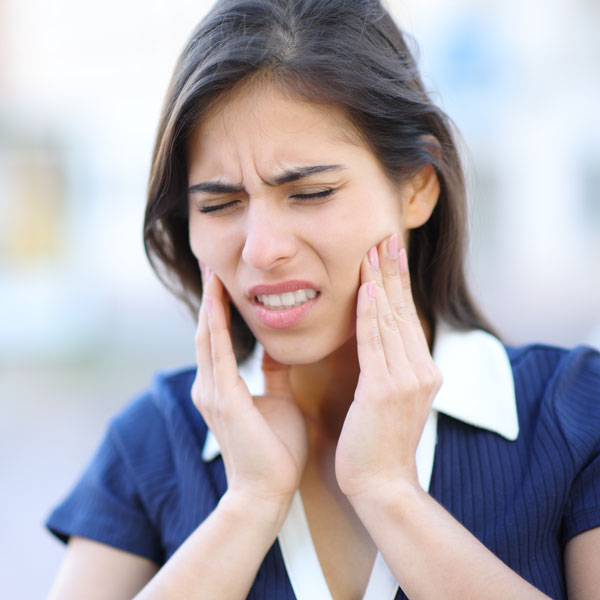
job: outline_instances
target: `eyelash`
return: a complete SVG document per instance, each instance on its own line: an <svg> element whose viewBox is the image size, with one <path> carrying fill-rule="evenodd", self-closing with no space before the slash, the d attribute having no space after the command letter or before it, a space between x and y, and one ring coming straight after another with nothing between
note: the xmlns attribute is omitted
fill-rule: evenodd
<svg viewBox="0 0 600 600"><path fill-rule="evenodd" d="M290 196L295 199L304 201L316 199L325 198L329 196L333 193L334 189L329 189L310 194L297 194ZM220 205L207 206L199 208L199 212L206 214L207 213L216 212L227 208L235 204L238 200L233 200Z"/></svg>

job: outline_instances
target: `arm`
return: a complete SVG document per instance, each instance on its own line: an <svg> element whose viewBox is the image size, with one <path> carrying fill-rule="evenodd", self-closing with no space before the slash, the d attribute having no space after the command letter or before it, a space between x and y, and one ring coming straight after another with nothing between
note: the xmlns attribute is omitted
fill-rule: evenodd
<svg viewBox="0 0 600 600"><path fill-rule="evenodd" d="M434 598L443 599L477 600L483 598L490 600L512 598L537 600L548 597L536 589L501 561L418 485L406 480L400 480L386 490L379 488L378 493L351 500L353 506L406 595L413 600Z"/></svg>
<svg viewBox="0 0 600 600"><path fill-rule="evenodd" d="M514 598L535 600L547 597L511 570L417 485L404 482L393 489L354 500L353 507L371 534L387 563L410 599L428 598L493 599ZM565 550L565 568L569 600L597 600L600 584L600 528L594 528L576 536L567 543ZM409 563L410 569L404 568Z"/></svg>
<svg viewBox="0 0 600 600"><path fill-rule="evenodd" d="M598 591L600 587L600 526L575 536L566 544L564 557L567 582L568 596L570 600L593 600L598 597Z"/></svg>
<svg viewBox="0 0 600 600"><path fill-rule="evenodd" d="M339 484L374 541L399 584L411 599L488 599L512 597L536 599L547 598L509 568L482 544L419 486L416 472L415 452L434 397L441 385L441 375L431 356L412 297L405 250L397 251L397 243L390 237L387 249L384 242L363 262L357 310L357 343L361 371L354 400L348 412L336 451L336 475Z"/></svg>
<svg viewBox="0 0 600 600"><path fill-rule="evenodd" d="M276 538L298 485L306 454L306 441L303 421L289 389L287 369L265 355L264 363L266 395L252 399L238 373L229 334L223 299L224 290L219 280L214 276L207 282L196 339L198 374L192 389L192 398L219 442L227 473L228 489L213 512L189 537L160 570L150 561L99 543L76 538L70 543L64 565L53 589L51 599L90 598L132 598L136 592L139 600L162 599L241 599L246 597L264 557Z"/></svg>
<svg viewBox="0 0 600 600"><path fill-rule="evenodd" d="M90 599L129 600L135 596L141 600L155 598L242 598L246 597L265 554L273 543L287 512L287 507L273 504L262 506L248 499L226 495L215 510L186 541L161 569L153 561L86 538L73 537L69 542L65 558L49 596L49 600Z"/></svg>
<svg viewBox="0 0 600 600"><path fill-rule="evenodd" d="M247 596L264 556L275 540L287 512L287 507L275 503L260 505L254 499L230 496L226 494L215 510L185 542L135 599L148 600L155 598L210 599L241 599Z"/></svg>
<svg viewBox="0 0 600 600"><path fill-rule="evenodd" d="M113 600L129 600L148 582L158 569L157 565L149 559L88 539L75 537L70 538L62 564L48 596L48 600L74 600L84 598L91 600L98 600L109 597Z"/></svg>

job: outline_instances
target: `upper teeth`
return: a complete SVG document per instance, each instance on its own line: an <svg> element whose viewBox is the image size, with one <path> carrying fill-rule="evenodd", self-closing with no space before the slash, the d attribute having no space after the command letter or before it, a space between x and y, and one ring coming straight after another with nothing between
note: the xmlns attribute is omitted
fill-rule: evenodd
<svg viewBox="0 0 600 600"><path fill-rule="evenodd" d="M261 303L270 308L290 308L302 304L308 300L316 297L316 290L306 288L292 292L287 292L280 294L260 295L256 297Z"/></svg>

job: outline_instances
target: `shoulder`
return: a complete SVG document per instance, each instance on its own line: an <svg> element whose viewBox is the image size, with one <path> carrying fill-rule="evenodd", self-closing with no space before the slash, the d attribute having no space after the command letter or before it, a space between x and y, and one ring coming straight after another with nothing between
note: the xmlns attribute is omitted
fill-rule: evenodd
<svg viewBox="0 0 600 600"><path fill-rule="evenodd" d="M191 387L196 373L195 369L188 368L169 371L160 371L155 374L151 383L147 388L135 397L111 419L110 426L125 436L146 427L157 427L177 421L181 418L188 419L193 416L197 424L201 429L206 427L203 421L191 400Z"/></svg>
<svg viewBox="0 0 600 600"><path fill-rule="evenodd" d="M195 367L158 372L147 389L138 395L110 420L108 433L122 454L132 460L138 458L148 462L148 453L155 454L162 453L162 459L166 458L164 454L167 445L171 451L185 441L200 446L204 443L207 431L207 426L191 400L191 388L196 372Z"/></svg>
<svg viewBox="0 0 600 600"><path fill-rule="evenodd" d="M519 347L505 347L511 364L516 388L535 396L544 395L555 400L571 402L575 401L589 403L594 407L600 402L600 352L588 346L578 346L570 350L541 344L533 344Z"/></svg>
<svg viewBox="0 0 600 600"><path fill-rule="evenodd" d="M512 366L516 396L521 426L551 425L567 444L571 451L588 454L591 450L600 451L600 352L590 347L584 346L568 349L540 344L533 344L520 347L507 347L507 352Z"/></svg>

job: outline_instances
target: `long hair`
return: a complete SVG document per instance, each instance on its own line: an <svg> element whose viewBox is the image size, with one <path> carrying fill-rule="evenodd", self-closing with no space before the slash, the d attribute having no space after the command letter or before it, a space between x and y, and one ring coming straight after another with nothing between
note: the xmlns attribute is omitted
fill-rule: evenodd
<svg viewBox="0 0 600 600"><path fill-rule="evenodd" d="M203 293L199 269L188 240L187 179L187 139L205 112L241 83L255 77L266 77L294 95L313 103L326 103L341 108L379 161L391 181L401 183L428 164L432 164L440 181L440 197L428 222L410 232L409 255L412 288L416 306L433 325L440 318L460 329L491 329L475 306L466 284L464 266L467 237L467 211L464 175L450 119L429 98L404 35L378 0L219 0L192 34L175 67L162 112L152 160L144 227L144 244L149 261L163 282L195 312ZM255 345L255 338L237 311L232 305L232 337L238 361L246 357Z"/></svg>

